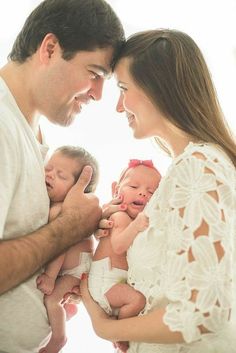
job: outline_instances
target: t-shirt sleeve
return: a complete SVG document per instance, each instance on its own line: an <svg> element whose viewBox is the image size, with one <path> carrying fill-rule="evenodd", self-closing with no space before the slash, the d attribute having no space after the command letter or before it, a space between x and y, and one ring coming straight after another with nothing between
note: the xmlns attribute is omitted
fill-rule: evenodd
<svg viewBox="0 0 236 353"><path fill-rule="evenodd" d="M9 129L6 129L5 126L0 124L0 205L0 239L2 239L6 220L11 201L14 196L14 192L17 185L18 162L17 159L18 152L16 146L16 144L11 132Z"/></svg>

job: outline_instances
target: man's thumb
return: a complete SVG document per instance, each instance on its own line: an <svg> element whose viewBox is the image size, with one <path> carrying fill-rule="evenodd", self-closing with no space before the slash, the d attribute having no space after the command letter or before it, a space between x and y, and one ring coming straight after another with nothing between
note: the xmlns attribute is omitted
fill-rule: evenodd
<svg viewBox="0 0 236 353"><path fill-rule="evenodd" d="M93 172L93 170L91 166L88 165L84 167L82 171L76 184L76 186L80 188L83 192L85 190L89 183L91 179Z"/></svg>

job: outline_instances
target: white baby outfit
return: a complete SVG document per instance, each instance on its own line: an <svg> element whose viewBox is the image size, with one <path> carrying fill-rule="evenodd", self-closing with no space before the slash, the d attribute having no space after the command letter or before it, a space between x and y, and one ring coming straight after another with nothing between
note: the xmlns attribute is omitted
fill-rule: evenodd
<svg viewBox="0 0 236 353"><path fill-rule="evenodd" d="M149 228L138 235L128 251L128 283L144 294L147 300L143 315L157 308L165 308L164 322L172 332L181 332L185 342L181 344L154 344L130 342L129 353L236 353L236 345L235 304L236 299L235 280L236 264L235 245L236 229L235 225L236 209L236 175L235 168L229 159L221 149L211 144L196 144L190 143L182 154L175 159L166 174L147 206L145 212L149 218ZM224 252L219 262L214 245L216 241L220 243ZM195 237L194 233L200 226L203 220L207 225L205 233ZM192 290L197 292L195 303L190 300ZM199 328L201 324L210 332L204 335ZM189 253L190 249L194 260L189 262Z"/></svg>

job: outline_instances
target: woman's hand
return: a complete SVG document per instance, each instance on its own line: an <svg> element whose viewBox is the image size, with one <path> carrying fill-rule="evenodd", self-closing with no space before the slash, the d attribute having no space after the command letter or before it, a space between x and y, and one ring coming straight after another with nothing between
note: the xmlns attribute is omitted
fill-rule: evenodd
<svg viewBox="0 0 236 353"><path fill-rule="evenodd" d="M112 214L116 212L125 211L126 211L127 207L127 205L123 203L122 204L123 198L124 197L120 196L113 199L108 203L103 205L102 210L102 218L100 222L99 223L99 227L97 231L94 234L96 238L97 239L108 236L110 232L109 233L110 230L113 226L113 222L109 219Z"/></svg>
<svg viewBox="0 0 236 353"><path fill-rule="evenodd" d="M91 319L94 331L101 338L109 340L106 336L109 330L111 320L117 320L117 318L108 315L92 298L90 294L88 289L88 285L87 274L82 274L82 280L80 286L80 294L84 305ZM117 342L113 341L113 346L118 349L119 352L123 353L127 351L128 347L128 342Z"/></svg>
<svg viewBox="0 0 236 353"><path fill-rule="evenodd" d="M110 317L93 299L90 294L88 288L88 274L83 273L82 278L80 285L80 293L81 299L93 323L96 319L102 318L100 319L109 319Z"/></svg>
<svg viewBox="0 0 236 353"><path fill-rule="evenodd" d="M116 320L116 318L108 315L93 299L90 294L88 288L88 276L87 274L83 274L80 286L80 293L82 301L91 319L92 324L95 332L99 337L110 340L108 339L110 338L105 337L104 333L108 330L111 320Z"/></svg>

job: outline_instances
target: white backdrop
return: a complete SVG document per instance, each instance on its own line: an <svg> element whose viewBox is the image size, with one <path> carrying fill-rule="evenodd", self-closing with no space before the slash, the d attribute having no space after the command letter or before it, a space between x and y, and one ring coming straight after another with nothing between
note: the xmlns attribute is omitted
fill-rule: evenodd
<svg viewBox="0 0 236 353"><path fill-rule="evenodd" d="M115 10L124 24L127 36L134 32L141 30L160 27L175 28L186 32L192 36L203 51L214 80L221 104L227 120L236 133L236 34L236 0L200 0L196 1L190 0L147 0L143 1L131 0L108 0ZM121 170L126 165L129 158L152 159L163 174L170 161L149 141L139 140L134 140L125 118L115 112L116 101L119 93L113 79L105 83L103 98L100 102L95 102L86 107L72 126L68 128L62 128L51 125L44 119L41 123L49 145L53 148L65 144L71 144L80 145L89 150L99 161L101 172L100 181L97 192L102 204L110 199L110 183L117 178ZM0 6L0 66L4 65L15 37L29 12L41 1L37 0L2 0ZM104 341L94 335L89 319L82 305L79 305L79 314L68 323L68 342L63 352L69 353L114 352L111 343Z"/></svg>

